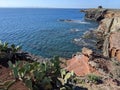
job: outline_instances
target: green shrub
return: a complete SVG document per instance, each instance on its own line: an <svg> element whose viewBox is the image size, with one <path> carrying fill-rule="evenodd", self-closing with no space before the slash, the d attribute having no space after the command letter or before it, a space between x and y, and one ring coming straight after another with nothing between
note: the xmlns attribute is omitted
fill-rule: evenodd
<svg viewBox="0 0 120 90"><path fill-rule="evenodd" d="M61 60L60 62L59 57L55 57L49 61L45 62L46 61L39 63L40 62L27 63L29 62L22 63L24 62L17 62L14 64L13 65L10 61L8 62L9 66L12 70L13 74L15 78L20 80L24 82L28 88L30 88L32 90L39 90L39 86L40 87L44 90L50 90L54 88L54 89L57 88L57 89L61 88L61 89L62 90L62 88L67 88L65 89L68 90L68 88L72 88L73 87L69 86L71 84L73 76L74 75L73 72L69 72L65 70L60 68Z"/></svg>
<svg viewBox="0 0 120 90"><path fill-rule="evenodd" d="M87 77L88 81L92 83L97 83L95 84L101 83L101 77L99 76L97 76L93 74L89 74Z"/></svg>

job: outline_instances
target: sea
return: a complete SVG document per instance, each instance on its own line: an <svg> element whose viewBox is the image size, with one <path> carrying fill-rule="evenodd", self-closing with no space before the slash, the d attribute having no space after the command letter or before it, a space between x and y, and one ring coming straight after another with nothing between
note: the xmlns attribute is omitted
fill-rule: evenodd
<svg viewBox="0 0 120 90"><path fill-rule="evenodd" d="M93 21L89 21L84 19L85 14L79 11L82 9L65 9L45 8L0 8L0 40L3 42L8 42L9 44L13 44L22 46L22 50L28 52L32 53L32 54L40 56L49 58L57 55L58 56L66 58L70 58L74 54L81 51L82 46L80 46L73 42L74 39L79 38L87 31L96 28L98 25L99 24Z"/></svg>

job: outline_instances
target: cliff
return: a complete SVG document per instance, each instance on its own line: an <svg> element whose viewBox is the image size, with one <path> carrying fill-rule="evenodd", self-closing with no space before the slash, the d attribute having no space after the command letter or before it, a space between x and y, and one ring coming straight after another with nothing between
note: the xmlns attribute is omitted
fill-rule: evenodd
<svg viewBox="0 0 120 90"><path fill-rule="evenodd" d="M102 48L101 48L103 52L103 55L106 57L115 58L120 61L120 10L114 9L90 9L86 10L82 10L82 12L85 12L85 19L94 20L99 22L99 26L97 30L97 31L99 35L97 36L101 39L99 40L98 41L98 42L102 42L103 43L98 43L98 45L101 44Z"/></svg>
<svg viewBox="0 0 120 90"><path fill-rule="evenodd" d="M99 8L95 9L88 9L82 10L80 11L85 13L85 19L91 20L100 21L104 19L104 18L108 18L115 17L120 15L120 10L118 9L106 9L102 8Z"/></svg>
<svg viewBox="0 0 120 90"><path fill-rule="evenodd" d="M82 10L80 11L85 13L85 19L98 21L102 20L104 17L104 16L108 10L106 9L89 9L85 10Z"/></svg>
<svg viewBox="0 0 120 90"><path fill-rule="evenodd" d="M37 88L43 90L49 90L53 89L58 90L61 88L61 90L114 90L120 90L120 10L116 10L104 9L100 8L98 9L94 9L82 10L82 12L85 12L85 19L94 20L99 22L99 26L97 30L92 31L92 36L96 36L98 40L97 41L97 45L103 52L99 55L95 50L95 52L91 49L84 47L81 52L79 52L70 59L65 61L62 57L59 61L59 59L60 58L56 57L51 60L42 58L42 57L35 56L29 53L26 53L19 50L18 46L12 45L8 46L8 43L0 43L0 81L1 79L0 85L0 89L7 88L9 88L9 90L30 90L27 88L36 88L35 89L32 90L37 90L36 87ZM9 63L9 67L10 66L12 65L12 68L8 67L8 62L10 59L13 63L13 65ZM28 84L33 86L28 87L25 83L26 82L30 82ZM61 20L67 22L72 21L70 20ZM18 59L20 63L15 63ZM69 71L74 71L72 72L67 72ZM24 76L23 75L22 77L23 73L25 73ZM65 69L67 70L63 70L63 68ZM41 62L39 63L36 62ZM26 80L25 82L23 81ZM32 80L33 82L30 81Z"/></svg>
<svg viewBox="0 0 120 90"><path fill-rule="evenodd" d="M90 90L105 90L109 89L110 90L120 90L119 86L120 86L120 49L120 10L112 9L106 9L101 8L97 9L91 9L83 10L81 11L85 13L85 19L90 20L94 20L98 22L99 22L99 28L98 26L97 30L94 30L97 37L98 38L97 43L96 45L98 46L100 50L102 50L101 54L99 54L95 51L94 53L93 50L89 49L84 47L81 52L77 54L71 59L67 61L67 65L66 69L69 71L74 71L74 73L78 76L84 76L84 77L89 74L94 74L100 76L105 79L102 79L102 84L96 86L90 86L86 83L85 87L86 87Z"/></svg>

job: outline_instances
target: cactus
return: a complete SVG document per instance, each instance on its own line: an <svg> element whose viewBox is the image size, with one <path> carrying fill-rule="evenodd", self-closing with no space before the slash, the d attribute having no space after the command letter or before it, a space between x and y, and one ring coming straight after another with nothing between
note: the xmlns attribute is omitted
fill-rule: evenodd
<svg viewBox="0 0 120 90"><path fill-rule="evenodd" d="M0 51L3 52L7 52L8 47L8 43L4 42L3 44L1 40L0 42Z"/></svg>
<svg viewBox="0 0 120 90"><path fill-rule="evenodd" d="M36 62L30 63L26 62L21 64L20 62L15 62L17 63L13 64L9 61L8 63L10 68L12 69L14 77L17 79L18 79L24 82L27 87L31 90L38 87L39 86L40 86L46 90L50 90L54 87L58 87L62 89L64 86L66 89L67 90L71 90L68 88L73 88L69 86L71 81L72 81L72 79L74 75L74 73L73 72L69 72L64 69L61 69L60 64L59 58L58 57L53 59L49 62L42 62L40 63ZM54 86L51 84L54 83ZM33 84L34 82L34 86Z"/></svg>
<svg viewBox="0 0 120 90"><path fill-rule="evenodd" d="M72 72L68 72L64 69L61 69L61 77L58 77L58 79L61 84L62 85L58 84L60 85L60 90L72 90L73 86L72 88L72 85L70 85L70 81L72 84L71 80L72 81L74 74L72 70ZM70 86L71 86L71 87L70 88Z"/></svg>
<svg viewBox="0 0 120 90"><path fill-rule="evenodd" d="M13 44L12 43L11 48L13 53L15 53L21 49L21 47L20 46L16 46Z"/></svg>
<svg viewBox="0 0 120 90"><path fill-rule="evenodd" d="M16 62L16 64L12 64L11 60L10 62L9 60L8 64L11 69L12 69L14 77L17 79L19 78L18 72L19 70L19 63L21 62Z"/></svg>

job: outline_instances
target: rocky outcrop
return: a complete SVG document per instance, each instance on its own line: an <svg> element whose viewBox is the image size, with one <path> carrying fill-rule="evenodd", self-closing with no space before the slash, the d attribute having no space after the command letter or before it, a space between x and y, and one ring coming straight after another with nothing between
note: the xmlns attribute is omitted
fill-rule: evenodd
<svg viewBox="0 0 120 90"><path fill-rule="evenodd" d="M102 20L100 25L98 29L98 31L101 31L102 35L101 33L102 36L100 37L103 37L103 55L107 57L111 57L114 58L114 57L118 60L120 61L120 17L113 17L109 18L106 18Z"/></svg>
<svg viewBox="0 0 120 90"><path fill-rule="evenodd" d="M115 58L120 61L120 10L118 10L112 9L114 10L106 9L89 9L87 10L83 10L84 13L85 11L85 18L92 20L94 20L99 21L99 25L100 24L97 30L99 39L98 43L99 42L97 45L102 49L103 53L104 56L107 57Z"/></svg>
<svg viewBox="0 0 120 90"><path fill-rule="evenodd" d="M92 50L88 49L87 50L85 53L84 51L85 55L81 53L79 54L78 54L71 59L69 60L67 60L67 65L66 69L69 71L73 71L77 76L83 76L87 75L91 73L99 74L99 73L94 67L95 63L96 64L95 62L93 66L93 64L90 60L90 58L86 56L86 55L88 51L88 54L92 52L90 51Z"/></svg>
<svg viewBox="0 0 120 90"><path fill-rule="evenodd" d="M102 51L102 53L97 53L97 51L89 49L84 47L81 52L82 53L78 53L72 57L72 59L67 60L66 63L67 66L64 68L68 70L68 71L72 71L78 76L82 76L83 79L85 84L84 85L90 90L100 90L98 89L105 90L107 89L112 90L119 90L120 88L120 10L119 12L115 10L109 10L98 8L100 9L96 9L82 10L87 14L85 16L87 19L99 21L99 26L95 33L92 33L92 36L94 36L95 35L98 40L96 44L98 45L99 49L103 50ZM93 83L87 86L88 82L89 83L87 79L86 78L87 75L91 75L89 74L94 74L102 77L101 82L102 80L102 83L98 85L93 85ZM90 36L91 34L87 34L86 36ZM77 41L81 43L81 40L79 40ZM94 76L93 78L95 78Z"/></svg>
<svg viewBox="0 0 120 90"><path fill-rule="evenodd" d="M98 9L93 9L81 10L81 12L85 12L85 19L91 20L100 21L103 19L104 19L104 15L106 14L107 10L108 9L104 9L100 8Z"/></svg>
<svg viewBox="0 0 120 90"><path fill-rule="evenodd" d="M69 71L73 71L77 76L84 76L88 74L89 72L90 74L90 71L88 63L89 58L83 55L78 55L76 56L71 59L67 61L67 65L66 69Z"/></svg>
<svg viewBox="0 0 120 90"><path fill-rule="evenodd" d="M93 51L89 49L84 47L83 49L82 47L82 54L84 54L86 56L90 57L92 55Z"/></svg>
<svg viewBox="0 0 120 90"><path fill-rule="evenodd" d="M120 61L120 17L117 11L117 15L116 13L116 10L99 9L90 9L88 10L84 10L81 12L86 12L85 17L88 19L99 21L100 24L97 30L98 37L98 41L100 39L102 43L101 42L102 46L103 56L99 57L101 58L97 58L93 55L93 51L87 48L83 48L82 50L82 54L78 54L71 59L67 61L67 68L65 68L69 71L74 71L76 75L81 76L88 75L86 74L93 73L99 74L102 73L102 74L104 73L100 71L109 71L109 67L106 67L111 65L102 57L114 58ZM99 69L100 67L100 70Z"/></svg>

